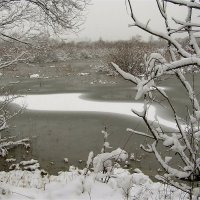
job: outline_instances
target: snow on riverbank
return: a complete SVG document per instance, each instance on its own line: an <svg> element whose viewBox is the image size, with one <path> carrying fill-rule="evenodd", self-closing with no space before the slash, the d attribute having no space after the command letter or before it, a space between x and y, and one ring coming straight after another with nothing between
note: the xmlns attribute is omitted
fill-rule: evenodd
<svg viewBox="0 0 200 200"><path fill-rule="evenodd" d="M28 199L57 200L61 199L78 200L88 200L92 199L101 200L125 200L123 199L154 200L158 199L161 200L186 199L187 195L174 187L157 182L152 182L149 177L143 174L139 169L135 169L135 173L131 174L127 169L122 169L118 162L125 162L128 157L128 153L118 147L117 149L110 152L105 152L94 156L93 152L89 153L86 167L82 171L72 165L67 172L62 171L56 175L50 175L43 170L39 169L39 164L37 160L21 161L16 169L8 172L0 171L0 199L13 200L19 199L20 200ZM32 171L22 170L24 169L28 169ZM37 163L38 167L34 167Z"/></svg>
<svg viewBox="0 0 200 200"><path fill-rule="evenodd" d="M160 200L187 199L187 195L173 187L153 182L148 177L138 170L137 173L130 174L127 170L121 168L115 169L108 183L103 183L102 174L91 172L84 176L84 170L79 170L74 168L67 172L62 172L57 176L42 175L41 171L37 170L33 172L17 170L8 172L0 172L0 179L1 183L0 190L0 199L31 199L56 200L60 199L81 200L101 200L99 199L108 200L122 200L126 199L155 200Z"/></svg>

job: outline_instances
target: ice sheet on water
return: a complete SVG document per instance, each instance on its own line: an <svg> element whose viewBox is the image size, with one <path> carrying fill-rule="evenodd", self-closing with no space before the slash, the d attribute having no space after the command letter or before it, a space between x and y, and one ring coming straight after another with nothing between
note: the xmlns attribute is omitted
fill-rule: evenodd
<svg viewBox="0 0 200 200"><path fill-rule="evenodd" d="M19 104L20 106L24 106L29 110L52 111L56 111L89 112L97 112L110 113L126 115L130 117L136 117L131 110L132 108L138 112L143 112L144 104L137 102L118 102L114 101L112 102L87 100L82 98L83 93L66 93L62 94L56 94L34 95L28 95L14 100L14 103ZM163 118L162 116L157 116L160 124L168 127L176 129L177 128L175 123ZM147 117L151 121L155 121L156 117L156 107L154 106L150 106Z"/></svg>

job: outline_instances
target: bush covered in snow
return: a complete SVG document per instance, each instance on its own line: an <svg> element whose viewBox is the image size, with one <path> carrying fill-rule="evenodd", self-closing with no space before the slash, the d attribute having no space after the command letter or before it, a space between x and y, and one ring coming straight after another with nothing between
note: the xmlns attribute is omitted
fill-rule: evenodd
<svg viewBox="0 0 200 200"><path fill-rule="evenodd" d="M41 199L45 200L54 199L74 199L79 200L102 199L109 200L113 199L118 200L122 200L126 199L129 200L133 199L144 200L175 200L180 198L184 200L188 199L187 194L177 188L159 183L155 183L147 176L143 174L140 170L136 169L135 173L131 174L127 170L120 168L113 168L111 173L109 173L109 178L107 180L108 174L102 172L102 168L96 168L96 165L93 165L95 171L87 170L87 174L85 169L81 170L72 166L68 172L60 172L59 175L49 175L42 170L28 171L24 171L20 169L8 172L0 172L0 179L1 183L0 190L0 199L24 199ZM99 155L93 159L91 152L89 155L87 165L95 163L95 158L100 162L99 158L107 159L111 159L121 154L122 150L118 149L110 153L109 155L104 153ZM27 161L22 164L28 165L26 164L34 163L34 161Z"/></svg>

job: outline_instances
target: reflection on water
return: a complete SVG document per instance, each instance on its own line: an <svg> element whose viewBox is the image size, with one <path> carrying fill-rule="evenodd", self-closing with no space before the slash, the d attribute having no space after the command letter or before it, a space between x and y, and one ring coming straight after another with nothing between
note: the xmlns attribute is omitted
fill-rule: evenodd
<svg viewBox="0 0 200 200"><path fill-rule="evenodd" d="M131 110L132 109L138 112L143 112L144 103L132 102L134 103L126 102L118 102L112 101L114 102L108 101L110 102L102 101L95 101L88 99L81 98L83 95L83 93L66 93L64 94L59 94L37 95L29 95L15 99L13 103L19 104L21 107L25 105L26 109L30 110L47 111L59 111L64 112L62 111L75 112L99 112L116 114L120 114L137 117ZM156 112L156 106L151 105L148 110L147 118L151 121L155 121L155 119L159 120L160 125L176 129L176 125L175 123L163 118L163 116L159 116Z"/></svg>

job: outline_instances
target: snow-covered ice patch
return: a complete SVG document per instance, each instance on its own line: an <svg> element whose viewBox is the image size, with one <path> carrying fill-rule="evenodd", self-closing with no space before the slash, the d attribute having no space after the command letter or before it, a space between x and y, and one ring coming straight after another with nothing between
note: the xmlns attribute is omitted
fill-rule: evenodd
<svg viewBox="0 0 200 200"><path fill-rule="evenodd" d="M86 76L90 74L91 73L84 72L86 73L81 72L83 73L78 73L79 76Z"/></svg>
<svg viewBox="0 0 200 200"><path fill-rule="evenodd" d="M68 158L64 158L64 162L67 163L69 162Z"/></svg>
<svg viewBox="0 0 200 200"><path fill-rule="evenodd" d="M37 78L39 78L39 74L34 74L30 75L31 80L32 79Z"/></svg>
<svg viewBox="0 0 200 200"><path fill-rule="evenodd" d="M130 116L133 116L131 109L132 108L136 109L139 112L143 110L143 103L116 102L96 101L95 101L84 99L82 97L83 93L67 93L63 94L56 94L34 95L29 95L21 97L15 99L13 103L19 104L20 106L24 106L29 110L50 111L77 111L102 112L111 113L122 114ZM153 117L155 114L155 107L151 106L149 112Z"/></svg>
<svg viewBox="0 0 200 200"><path fill-rule="evenodd" d="M144 103L134 102L120 102L112 101L114 102L99 101L95 101L82 98L83 94L81 93L66 93L62 94L56 94L34 95L29 95L21 97L15 99L13 103L15 103L21 106L25 106L27 110L50 111L56 111L79 112L97 112L110 113L126 115L130 117L138 117L130 110L133 109L138 112L142 112L144 107ZM159 124L168 127L176 129L176 123L163 118L162 116L157 116L156 110L156 106L150 106L148 110L147 118L151 121L159 120Z"/></svg>

